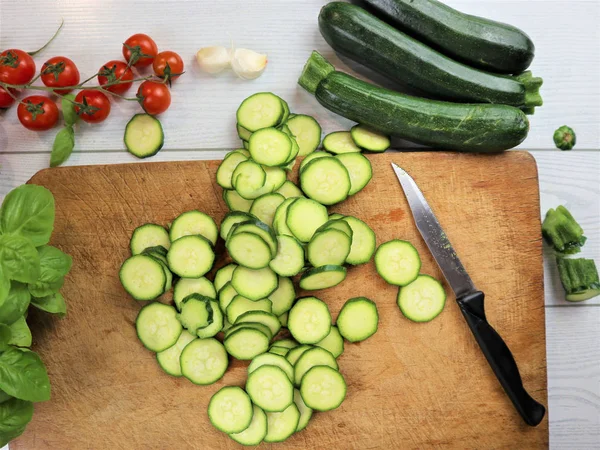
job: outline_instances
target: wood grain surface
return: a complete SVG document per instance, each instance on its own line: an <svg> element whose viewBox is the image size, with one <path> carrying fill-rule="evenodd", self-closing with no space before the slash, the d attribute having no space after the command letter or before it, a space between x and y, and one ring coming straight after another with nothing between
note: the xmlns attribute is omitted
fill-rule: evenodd
<svg viewBox="0 0 600 450"><path fill-rule="evenodd" d="M53 388L53 400L37 405L33 421L21 438L11 443L11 449L70 448L196 448L209 449L236 448L236 444L210 426L206 413L209 397L225 384L244 385L246 363L232 362L223 380L204 388L162 373L153 356L136 339L134 321L141 306L126 295L117 278L119 266L128 255L128 240L134 228L148 221L166 224L183 211L199 208L220 220L227 211L213 177L219 162L183 162L60 168L40 172L30 181L48 187L56 197L57 215L52 244L74 256L74 267L64 287L69 316L60 321L37 314L33 319L34 346L47 365ZM378 304L380 315L379 333L361 344L348 344L338 363L349 387L346 401L336 411L315 414L306 430L288 440L284 448L342 449L451 447L455 448L545 448L548 444L548 420L535 429L525 426L506 397L465 324L451 294L442 315L429 324L415 324L402 317L395 303L396 289L382 282L371 263L351 269L343 285L315 293L329 304L334 318L347 298L365 294ZM437 153L434 170L430 153L371 155L375 177L365 190L331 210L358 216L374 228L379 243L395 238L408 239L418 247L423 260L423 272L441 278L439 270L418 234L400 188L389 165L392 160L411 173L423 191L478 288L487 293L487 316L513 351L527 389L538 400L547 405L544 308L538 184L535 162L527 153L513 152L492 156ZM225 263L223 254L216 266Z"/></svg>

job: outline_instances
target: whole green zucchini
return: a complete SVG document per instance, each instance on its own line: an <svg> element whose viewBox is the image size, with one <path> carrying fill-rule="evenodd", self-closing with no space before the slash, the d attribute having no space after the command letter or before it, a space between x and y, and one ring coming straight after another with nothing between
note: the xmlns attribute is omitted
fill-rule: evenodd
<svg viewBox="0 0 600 450"><path fill-rule="evenodd" d="M313 52L299 80L299 84L313 94L321 104L330 110L344 117L389 135L393 135L413 142L443 149L470 152L497 152L515 147L527 137L529 126L528 118L520 109L506 105L453 103L413 97L372 85L342 72L338 72L318 52Z"/></svg>
<svg viewBox="0 0 600 450"><path fill-rule="evenodd" d="M535 47L529 36L519 29L513 26L460 12L436 0L364 0L370 5L385 16L392 23L420 40L440 49L445 53L470 65L494 72L507 74L520 73L528 68L534 57Z"/></svg>
<svg viewBox="0 0 600 450"><path fill-rule="evenodd" d="M392 27L361 8L352 4L341 2L332 2L323 7L319 16L319 24L322 35L333 49L395 81L408 84L425 92L444 99L458 101L505 104L528 109L542 104L539 88L542 82L541 78L533 78L529 71L516 77L494 74L476 69L458 62L442 54Z"/></svg>

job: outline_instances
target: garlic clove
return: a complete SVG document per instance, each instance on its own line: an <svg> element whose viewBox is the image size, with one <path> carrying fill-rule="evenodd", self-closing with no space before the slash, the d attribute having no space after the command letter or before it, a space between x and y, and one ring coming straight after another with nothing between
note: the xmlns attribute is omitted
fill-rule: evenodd
<svg viewBox="0 0 600 450"><path fill-rule="evenodd" d="M196 58L201 70L211 74L217 74L231 65L231 53L226 47L212 46L210 47L201 48L197 53Z"/></svg>
<svg viewBox="0 0 600 450"><path fill-rule="evenodd" d="M248 80L254 79L260 76L265 70L267 63L267 55L258 53L248 49L238 48L233 51L231 57L231 66L234 72L241 78Z"/></svg>

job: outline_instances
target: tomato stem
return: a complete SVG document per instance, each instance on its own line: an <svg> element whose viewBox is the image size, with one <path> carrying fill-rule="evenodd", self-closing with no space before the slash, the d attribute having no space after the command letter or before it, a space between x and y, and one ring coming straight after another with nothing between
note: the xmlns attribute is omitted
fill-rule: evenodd
<svg viewBox="0 0 600 450"><path fill-rule="evenodd" d="M45 49L57 36L64 25L64 19L61 19L61 23L60 25L54 34L50 39L50 40L45 43L42 47L32 52L28 52L29 56L34 56Z"/></svg>
<svg viewBox="0 0 600 450"><path fill-rule="evenodd" d="M68 86L52 87L27 84L19 85L0 82L1 87L21 90L22 89L38 90L55 93L58 90L77 90L84 89L105 91L114 95L114 93L106 90L107 87L120 84L133 83L140 81L145 81L150 80L155 77L152 75L147 76L125 81L117 80L109 82L101 86L85 86L86 83L97 76L97 74L76 85Z"/></svg>

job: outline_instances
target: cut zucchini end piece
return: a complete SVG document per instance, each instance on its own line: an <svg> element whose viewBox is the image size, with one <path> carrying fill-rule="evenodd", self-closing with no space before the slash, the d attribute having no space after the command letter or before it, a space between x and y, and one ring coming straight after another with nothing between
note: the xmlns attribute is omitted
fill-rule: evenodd
<svg viewBox="0 0 600 450"><path fill-rule="evenodd" d="M313 51L303 69L303 71L298 81L299 85L312 94L315 94L318 84L331 73L335 71L334 66L329 63L319 52Z"/></svg>

